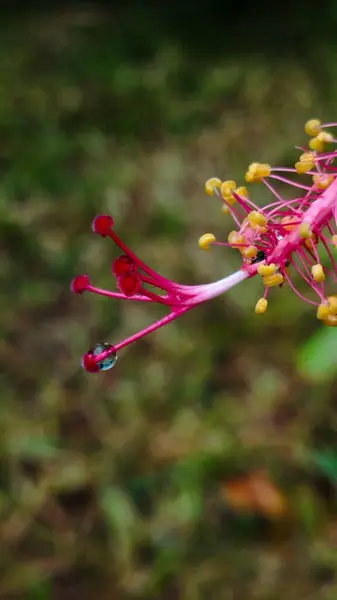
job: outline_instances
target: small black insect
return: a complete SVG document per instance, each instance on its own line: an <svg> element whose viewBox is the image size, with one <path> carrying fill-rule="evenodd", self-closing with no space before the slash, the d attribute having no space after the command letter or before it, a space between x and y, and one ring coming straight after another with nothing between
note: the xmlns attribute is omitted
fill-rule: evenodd
<svg viewBox="0 0 337 600"><path fill-rule="evenodd" d="M286 261L285 265L285 269L286 268L290 266L290 261ZM283 283L285 282L283 282L278 286L281 288L283 287Z"/></svg>
<svg viewBox="0 0 337 600"><path fill-rule="evenodd" d="M253 264L259 262L265 259L266 257L266 253L264 251L260 250L258 250L258 251L255 258L250 262Z"/></svg>

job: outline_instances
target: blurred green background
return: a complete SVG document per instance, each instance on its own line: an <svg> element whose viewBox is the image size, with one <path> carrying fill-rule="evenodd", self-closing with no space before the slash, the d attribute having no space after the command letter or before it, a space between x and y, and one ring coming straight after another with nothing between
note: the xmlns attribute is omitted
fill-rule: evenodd
<svg viewBox="0 0 337 600"><path fill-rule="evenodd" d="M48 8L30 5L20 11L12 5L2 9L0 45L0 119L2 315L0 437L0 597L20 599L123 600L335 600L337 596L337 456L336 331L322 329L309 305L304 305L286 287L272 294L268 312L262 319L254 316L254 304L261 294L259 282L249 281L124 351L115 369L97 376L85 373L79 366L82 353L99 339L115 343L161 315L156 307L120 303L90 296L72 296L69 285L73 275L86 271L101 286L112 286L111 262L116 253L111 243L90 233L94 214L108 212L115 216L119 233L143 259L167 276L186 283L209 282L233 271L239 263L235 252L219 249L204 254L197 247L198 236L210 230L223 240L234 226L215 200L204 195L204 180L213 175L242 182L247 165L254 160L290 165L297 154L293 147L306 142L302 126L308 117L336 120L337 82L337 4L333 1L243 5L202 1L198 3L50 3ZM255 200L265 202L269 196L258 186L251 190Z"/></svg>

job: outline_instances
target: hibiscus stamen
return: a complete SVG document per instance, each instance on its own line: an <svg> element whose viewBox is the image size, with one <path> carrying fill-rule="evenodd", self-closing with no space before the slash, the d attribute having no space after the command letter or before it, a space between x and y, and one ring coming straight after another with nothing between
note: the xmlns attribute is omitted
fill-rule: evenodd
<svg viewBox="0 0 337 600"><path fill-rule="evenodd" d="M97 216L93 224L93 231L103 237L110 238L123 253L112 263L112 270L119 291L110 291L94 286L87 275L80 275L72 281L72 290L79 295L86 291L110 298L158 304L169 310L168 314L149 326L113 346L105 342L97 344L84 355L82 364L89 371L108 370L116 364L118 351L134 342L172 322L194 307L223 293L245 280L258 275L264 288L263 294L256 304L254 313L261 315L266 312L268 304L267 297L272 287L278 288L288 283L290 289L303 301L317 307L317 318L328 326L337 326L337 295L327 296L326 288L328 283L337 281L337 260L334 254L337 247L337 165L333 162L337 160L336 138L327 129L337 127L337 123L322 124L316 119L312 119L305 124L305 132L310 136L308 147L297 147L302 153L294 167L272 167L267 163L252 163L245 175L246 182L253 184L263 183L272 196L272 201L262 207L251 201L246 186L238 186L234 180L223 181L216 177L209 179L205 186L206 193L221 200L223 212L232 217L237 229L230 232L227 241L218 240L213 233L203 234L199 240L200 248L208 252L215 246L229 247L240 253L242 260L241 269L231 275L213 283L191 286L179 284L164 277L151 268L134 253L115 232L113 218L108 215ZM298 290L290 274L289 269L307 285L317 298L308 297ZM287 197L283 191L285 186L296 190L297 198ZM299 175L308 177L308 183L295 180ZM327 147L333 146L331 151L327 151ZM280 183L282 190L277 189Z"/></svg>

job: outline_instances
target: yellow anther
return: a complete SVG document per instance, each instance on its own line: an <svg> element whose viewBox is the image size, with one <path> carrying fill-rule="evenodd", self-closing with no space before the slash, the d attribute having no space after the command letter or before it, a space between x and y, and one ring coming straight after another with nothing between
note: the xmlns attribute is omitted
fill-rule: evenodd
<svg viewBox="0 0 337 600"><path fill-rule="evenodd" d="M236 200L232 194L233 191L236 190L236 182L232 180L228 180L223 182L220 189L222 197L228 202L228 203L233 204L237 201Z"/></svg>
<svg viewBox="0 0 337 600"><path fill-rule="evenodd" d="M242 250L242 254L245 258L250 259L252 259L256 257L257 253L257 249L254 245L250 245Z"/></svg>
<svg viewBox="0 0 337 600"><path fill-rule="evenodd" d="M273 287L282 284L284 279L282 274L278 272L279 273L273 273L275 274L269 276L263 277L263 282L266 287Z"/></svg>
<svg viewBox="0 0 337 600"><path fill-rule="evenodd" d="M323 303L319 305L317 309L317 318L320 320L324 320L329 317L329 310L327 305Z"/></svg>
<svg viewBox="0 0 337 600"><path fill-rule="evenodd" d="M246 173L245 178L248 183L254 182L260 182L264 178L269 176L271 172L271 166L266 163L252 163L249 167Z"/></svg>
<svg viewBox="0 0 337 600"><path fill-rule="evenodd" d="M300 157L300 162L315 162L315 156L313 152L304 152Z"/></svg>
<svg viewBox="0 0 337 600"><path fill-rule="evenodd" d="M221 211L225 214L230 214L231 211L228 205L224 203L221 208Z"/></svg>
<svg viewBox="0 0 337 600"><path fill-rule="evenodd" d="M228 242L231 246L234 242L235 243L238 232L234 230L230 232L228 236Z"/></svg>
<svg viewBox="0 0 337 600"><path fill-rule="evenodd" d="M262 163L264 164L259 164L256 174L258 176L262 178L263 177L267 177L270 175L271 171L271 166L267 163Z"/></svg>
<svg viewBox="0 0 337 600"><path fill-rule="evenodd" d="M309 250L313 250L316 244L317 246L318 242L318 237L316 233L312 233L311 236L311 238L305 239L304 244L305 247Z"/></svg>
<svg viewBox="0 0 337 600"><path fill-rule="evenodd" d="M255 309L255 313L258 314L264 314L266 311L268 306L268 302L267 299L263 298L260 298L256 304Z"/></svg>
<svg viewBox="0 0 337 600"><path fill-rule="evenodd" d="M281 223L287 231L291 231L295 229L298 223L299 219L296 215L290 216L292 215L288 215L288 216L282 218Z"/></svg>
<svg viewBox="0 0 337 600"><path fill-rule="evenodd" d="M311 267L311 273L313 278L316 283L321 283L325 280L325 276L323 268L321 264L316 264Z"/></svg>
<svg viewBox="0 0 337 600"><path fill-rule="evenodd" d="M317 150L315 151L321 152L323 151L326 143L329 143L333 141L333 139L332 135L327 132L320 132L317 136L312 138L309 142L309 147L313 150Z"/></svg>
<svg viewBox="0 0 337 600"><path fill-rule="evenodd" d="M316 185L318 189L324 190L328 188L334 180L334 179L333 175L329 175L325 174L321 175L322 174L317 174L313 175L313 180Z"/></svg>
<svg viewBox="0 0 337 600"><path fill-rule="evenodd" d="M233 192L234 190L238 194L243 197L248 198L248 192L247 188L243 186L236 188L236 182L232 180L228 180L223 182L221 186L221 193L227 204L232 205L236 202L236 198L234 197Z"/></svg>
<svg viewBox="0 0 337 600"><path fill-rule="evenodd" d="M232 244L234 246L240 247L239 248L245 244L246 244L246 240L244 236L241 234L237 234L237 235Z"/></svg>
<svg viewBox="0 0 337 600"><path fill-rule="evenodd" d="M323 320L324 324L331 327L337 327L337 316L333 315L329 315L326 319Z"/></svg>
<svg viewBox="0 0 337 600"><path fill-rule="evenodd" d="M333 245L337 247L337 235L335 234L333 235L332 236L331 241Z"/></svg>
<svg viewBox="0 0 337 600"><path fill-rule="evenodd" d="M265 227L267 222L267 218L261 213L257 211L254 210L249 213L248 216L249 221L252 228L255 229L259 227Z"/></svg>
<svg viewBox="0 0 337 600"><path fill-rule="evenodd" d="M249 165L248 170L250 172L254 175L256 172L258 168L260 163L256 162L254 162Z"/></svg>
<svg viewBox="0 0 337 600"><path fill-rule="evenodd" d="M315 119L311 119L306 122L305 127L305 132L310 136L316 136L320 133L321 129L321 123L319 120Z"/></svg>
<svg viewBox="0 0 337 600"><path fill-rule="evenodd" d="M271 171L271 166L267 163L262 163L264 164L260 164L258 168L257 173L260 177L266 177L270 175Z"/></svg>
<svg viewBox="0 0 337 600"><path fill-rule="evenodd" d="M301 161L295 163L295 168L298 174L302 174L306 173L311 170L314 166L314 162L308 161Z"/></svg>
<svg viewBox="0 0 337 600"><path fill-rule="evenodd" d="M240 196L244 198L249 198L249 194L247 188L245 186L241 186L236 189L236 193Z"/></svg>
<svg viewBox="0 0 337 600"><path fill-rule="evenodd" d="M246 240L243 234L239 234L241 233L235 231L231 231L228 236L228 242L231 246L235 247L236 246L241 246L245 244L246 244Z"/></svg>
<svg viewBox="0 0 337 600"><path fill-rule="evenodd" d="M210 249L210 245L216 241L216 239L214 235L210 233L205 233L207 234L203 234L199 239L198 244L199 242L199 246L202 250L209 251Z"/></svg>
<svg viewBox="0 0 337 600"><path fill-rule="evenodd" d="M309 171L314 167L315 161L315 156L313 152L304 152L300 157L299 162L295 162L295 167L298 173L301 174L305 173Z"/></svg>
<svg viewBox="0 0 337 600"><path fill-rule="evenodd" d="M311 237L312 236L312 232L311 231L308 223L301 223L299 230L300 235L303 239L307 239Z"/></svg>
<svg viewBox="0 0 337 600"><path fill-rule="evenodd" d="M317 151L318 152L323 152L324 148L324 142L321 140L319 140L318 136L313 138L309 141L309 147L313 150Z"/></svg>
<svg viewBox="0 0 337 600"><path fill-rule="evenodd" d="M251 183L255 181L256 181L253 173L248 171L247 171L245 175L245 179L247 183Z"/></svg>
<svg viewBox="0 0 337 600"><path fill-rule="evenodd" d="M265 277L271 276L276 273L277 268L275 264L273 263L272 263L268 265L264 264L259 264L257 270L257 271L261 276Z"/></svg>
<svg viewBox="0 0 337 600"><path fill-rule="evenodd" d="M220 179L215 177L208 179L205 184L205 190L208 195L214 195L215 191L217 188L220 189L222 183Z"/></svg>
<svg viewBox="0 0 337 600"><path fill-rule="evenodd" d="M337 316L337 297L335 294L334 296L330 296L326 299L328 300L328 305L329 315L333 315Z"/></svg>
<svg viewBox="0 0 337 600"><path fill-rule="evenodd" d="M331 143L333 140L333 135L325 131L321 131L317 136L318 140L324 143Z"/></svg>

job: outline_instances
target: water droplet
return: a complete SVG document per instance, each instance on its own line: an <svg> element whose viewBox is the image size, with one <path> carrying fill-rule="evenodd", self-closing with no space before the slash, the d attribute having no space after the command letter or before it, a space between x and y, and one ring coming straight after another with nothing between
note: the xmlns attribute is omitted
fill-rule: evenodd
<svg viewBox="0 0 337 600"><path fill-rule="evenodd" d="M115 366L116 363L118 359L117 353L113 353L108 357L98 363L97 364L99 368L99 369L103 371L108 370ZM111 346L113 345L106 343L98 343L93 350L93 355L98 355L107 350L113 347Z"/></svg>

